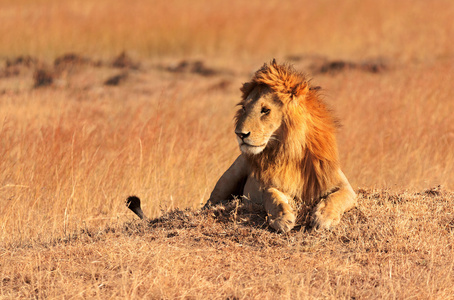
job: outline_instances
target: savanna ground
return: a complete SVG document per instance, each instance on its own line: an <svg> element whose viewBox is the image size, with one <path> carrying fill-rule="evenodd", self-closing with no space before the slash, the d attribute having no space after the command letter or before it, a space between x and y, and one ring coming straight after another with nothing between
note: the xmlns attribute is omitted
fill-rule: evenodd
<svg viewBox="0 0 454 300"><path fill-rule="evenodd" d="M190 299L409 298L451 299L454 294L454 121L452 114L454 110L454 3L450 1L253 1L109 1L8 0L0 2L0 298L186 298ZM297 69L305 71L323 90L324 98L342 123L338 136L342 168L359 196L359 206L346 214L336 229L318 232L308 231L305 222L287 235L277 234L268 228L262 208L235 201L204 211L199 211L218 178L239 153L233 131L233 117L241 83L247 81L253 71L273 58L293 63ZM133 193L142 198L144 212L156 220L145 224L124 207L124 199Z"/></svg>

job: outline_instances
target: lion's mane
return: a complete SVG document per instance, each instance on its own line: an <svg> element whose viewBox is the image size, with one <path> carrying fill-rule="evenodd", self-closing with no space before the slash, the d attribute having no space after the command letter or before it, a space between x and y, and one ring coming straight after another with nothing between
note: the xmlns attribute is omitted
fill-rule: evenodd
<svg viewBox="0 0 454 300"><path fill-rule="evenodd" d="M339 166L337 146L335 136L337 122L320 97L318 88L311 88L307 79L303 74L296 71L289 65L279 65L274 61L270 64L266 64L255 73L251 81L244 84L241 89L243 102L256 87L266 87L272 90L277 96L282 105L284 117L280 134L277 138L279 142L266 147L263 152L255 155L247 155L247 159L250 164L253 175L261 182L267 186L273 186L281 188L296 198L305 202L317 200L333 190L339 179L338 171ZM240 113L238 111L236 121Z"/></svg>

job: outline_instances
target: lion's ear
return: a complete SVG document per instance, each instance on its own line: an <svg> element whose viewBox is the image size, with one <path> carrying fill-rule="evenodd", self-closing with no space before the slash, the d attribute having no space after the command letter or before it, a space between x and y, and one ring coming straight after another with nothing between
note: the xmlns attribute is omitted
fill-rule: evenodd
<svg viewBox="0 0 454 300"><path fill-rule="evenodd" d="M243 100L245 100L253 89L255 88L256 84L257 83L251 82L247 82L243 84L243 85L240 89L241 93L242 91L242 96Z"/></svg>
<svg viewBox="0 0 454 300"><path fill-rule="evenodd" d="M303 97L308 93L309 89L310 89L308 84L306 83L308 82L300 82L294 87L292 91L292 95L294 98Z"/></svg>

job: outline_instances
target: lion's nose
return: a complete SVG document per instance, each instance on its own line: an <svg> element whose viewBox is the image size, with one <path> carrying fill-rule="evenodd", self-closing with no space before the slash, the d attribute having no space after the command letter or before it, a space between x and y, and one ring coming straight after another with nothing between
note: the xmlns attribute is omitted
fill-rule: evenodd
<svg viewBox="0 0 454 300"><path fill-rule="evenodd" d="M248 137L250 134L250 132L245 133L243 132L235 132L238 137L243 140L243 139Z"/></svg>

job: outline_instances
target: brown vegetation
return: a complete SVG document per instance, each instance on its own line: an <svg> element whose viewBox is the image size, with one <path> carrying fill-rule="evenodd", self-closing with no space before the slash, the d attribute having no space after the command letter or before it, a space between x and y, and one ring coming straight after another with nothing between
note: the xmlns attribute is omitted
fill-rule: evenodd
<svg viewBox="0 0 454 300"><path fill-rule="evenodd" d="M112 63L112 66L116 68L123 68L138 69L140 64L136 62L134 62L132 58L127 55L126 52L122 51L117 57L115 57Z"/></svg>
<svg viewBox="0 0 454 300"><path fill-rule="evenodd" d="M36 88L41 87L48 86L52 84L54 80L54 74L50 71L45 68L38 68L34 73L33 78L35 83L34 86Z"/></svg>
<svg viewBox="0 0 454 300"><path fill-rule="evenodd" d="M313 66L312 70L315 74L322 73L327 73L334 74L342 71L354 69L365 71L365 72L378 73L386 70L386 66L382 63L369 62L361 63L350 62L348 61L337 60L333 61L324 62L321 66Z"/></svg>
<svg viewBox="0 0 454 300"><path fill-rule="evenodd" d="M259 298L450 298L454 293L454 218L452 190L454 186L454 110L453 3L449 1L342 1L328 2L236 1L209 3L205 1L104 1L8 0L2 2L0 36L0 212L0 298L92 298ZM250 78L251 72L274 57L280 62L293 55L295 68L313 75L311 84L323 87L320 92L342 123L338 136L341 167L360 196L358 208L348 213L333 231L308 232L302 216L300 227L284 236L267 229L264 212L245 203L235 202L203 212L196 211L206 201L218 177L239 154L233 131L233 116L241 96L239 86ZM360 65L364 62L386 62L384 72L366 72L358 67L318 74L310 67L338 61ZM124 206L125 197L134 194L142 198L144 213L155 219L151 224L143 223ZM51 71L52 85L34 90L34 73L41 68ZM54 61L67 53L72 53L85 60L58 70ZM139 70L129 67L113 68L112 63L125 49L133 65L140 64ZM104 85L105 80L123 71L128 72L127 80L114 87ZM184 62L191 62L180 73L165 70ZM216 73L202 77L193 62Z"/></svg>
<svg viewBox="0 0 454 300"><path fill-rule="evenodd" d="M115 75L107 79L104 83L106 85L110 85L114 86L118 85L122 82L126 80L128 76L128 73L126 72L122 72L122 73Z"/></svg>

